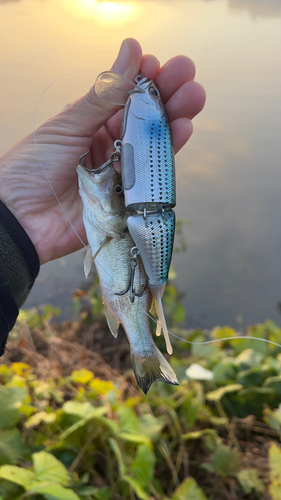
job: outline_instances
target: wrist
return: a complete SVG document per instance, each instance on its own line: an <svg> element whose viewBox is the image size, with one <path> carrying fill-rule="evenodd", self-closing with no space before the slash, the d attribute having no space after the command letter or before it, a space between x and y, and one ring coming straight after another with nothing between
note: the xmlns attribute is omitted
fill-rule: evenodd
<svg viewBox="0 0 281 500"><path fill-rule="evenodd" d="M33 244L21 225L3 202L0 201L0 272L9 288L19 309L22 306L26 299L30 291L39 272L40 266L38 255Z"/></svg>

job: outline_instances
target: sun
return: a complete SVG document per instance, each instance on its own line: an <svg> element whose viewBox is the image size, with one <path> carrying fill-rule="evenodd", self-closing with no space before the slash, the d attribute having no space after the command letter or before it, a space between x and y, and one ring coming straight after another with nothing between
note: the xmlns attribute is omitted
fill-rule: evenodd
<svg viewBox="0 0 281 500"><path fill-rule="evenodd" d="M64 0L64 6L78 17L93 18L101 24L125 24L134 20L139 16L141 8L140 4L135 1L114 1L92 0Z"/></svg>

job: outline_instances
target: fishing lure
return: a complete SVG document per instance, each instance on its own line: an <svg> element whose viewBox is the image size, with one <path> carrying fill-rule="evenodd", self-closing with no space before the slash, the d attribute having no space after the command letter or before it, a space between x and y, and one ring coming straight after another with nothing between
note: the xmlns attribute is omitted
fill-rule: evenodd
<svg viewBox="0 0 281 500"><path fill-rule="evenodd" d="M164 333L168 353L172 354L172 347L170 341L161 299L167 282L172 254L175 230L175 215L172 209L176 205L175 188L175 167L170 126L166 111L158 89L153 80L137 75L135 84L120 75L110 72L103 72L97 79L95 86L96 94L103 100L117 104L125 104L121 129L121 151L122 181L125 205L128 209L134 211L127 221L129 231L141 256L148 279L148 285L155 300L157 314ZM162 333L158 326L157 334Z"/></svg>

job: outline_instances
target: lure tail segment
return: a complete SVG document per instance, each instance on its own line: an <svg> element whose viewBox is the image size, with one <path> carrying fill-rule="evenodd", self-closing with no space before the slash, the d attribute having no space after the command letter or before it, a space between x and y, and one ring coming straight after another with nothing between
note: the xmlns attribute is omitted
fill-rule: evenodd
<svg viewBox="0 0 281 500"><path fill-rule="evenodd" d="M170 341L161 299L164 291L168 276L172 254L175 230L175 215L173 210L163 210L162 214L158 212L153 212L142 214L135 214L127 218L128 228L139 252L148 278L148 285L154 298L159 322L161 326L157 327L156 336L160 335L162 327L165 339L168 354L172 354L172 347Z"/></svg>
<svg viewBox="0 0 281 500"><path fill-rule="evenodd" d="M158 381L162 381L174 385L179 385L179 383L175 373L167 361L155 345L153 351L147 356L142 356L137 354L131 353L131 359L133 368L137 382L139 386L146 395L153 382Z"/></svg>

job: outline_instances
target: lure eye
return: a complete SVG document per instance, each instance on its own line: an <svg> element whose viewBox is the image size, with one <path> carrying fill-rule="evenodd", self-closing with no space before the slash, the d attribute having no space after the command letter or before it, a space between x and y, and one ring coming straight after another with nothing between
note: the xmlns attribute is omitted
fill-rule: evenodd
<svg viewBox="0 0 281 500"><path fill-rule="evenodd" d="M151 96L155 97L159 97L159 93L157 89L156 88L152 86L153 87L149 87L149 92Z"/></svg>
<svg viewBox="0 0 281 500"><path fill-rule="evenodd" d="M114 187L115 192L117 195L121 195L122 193L122 186L120 184L116 184Z"/></svg>

